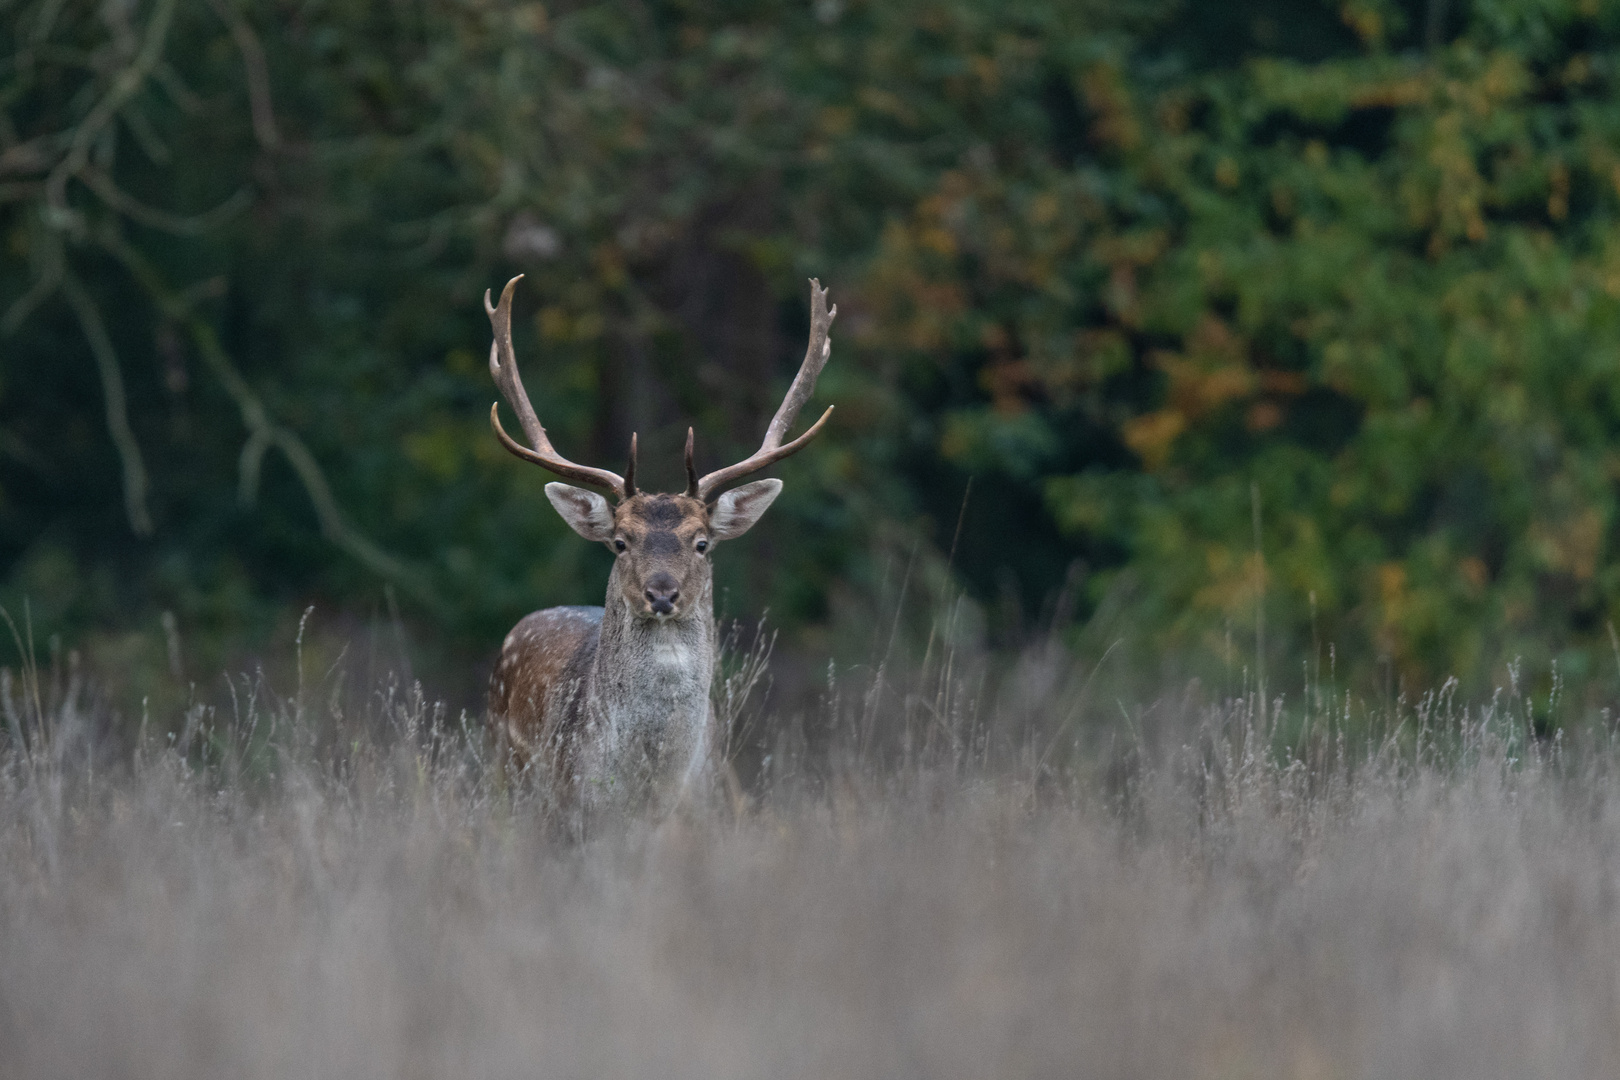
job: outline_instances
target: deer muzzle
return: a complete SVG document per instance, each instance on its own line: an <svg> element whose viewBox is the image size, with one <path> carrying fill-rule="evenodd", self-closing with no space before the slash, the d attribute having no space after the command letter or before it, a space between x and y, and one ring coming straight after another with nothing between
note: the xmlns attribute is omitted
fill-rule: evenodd
<svg viewBox="0 0 1620 1080"><path fill-rule="evenodd" d="M680 594L677 580L670 573L660 571L651 576L646 583L644 594L649 610L654 616L666 617L674 614Z"/></svg>

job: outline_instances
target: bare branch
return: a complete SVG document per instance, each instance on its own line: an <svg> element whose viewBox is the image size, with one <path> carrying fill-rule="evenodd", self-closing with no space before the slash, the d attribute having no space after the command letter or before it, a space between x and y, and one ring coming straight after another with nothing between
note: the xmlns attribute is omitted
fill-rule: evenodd
<svg viewBox="0 0 1620 1080"><path fill-rule="evenodd" d="M147 206L121 190L111 178L99 170L88 168L80 172L79 179L109 206L143 225L179 235L198 235L226 221L248 207L252 201L251 192L241 188L219 205L198 215L181 216Z"/></svg>
<svg viewBox="0 0 1620 1080"><path fill-rule="evenodd" d="M252 430L239 456L238 504L245 508L250 507L256 502L262 470L263 457L271 444L271 431L265 427Z"/></svg>
<svg viewBox="0 0 1620 1080"><path fill-rule="evenodd" d="M119 116L137 144L154 164L168 164L172 159L172 152L152 126L136 102L130 100L119 112Z"/></svg>
<svg viewBox="0 0 1620 1080"><path fill-rule="evenodd" d="M190 115L197 115L203 112L205 107L202 98L186 86L180 75L171 64L166 61L156 67L153 74L155 79L165 90L172 101L183 111Z"/></svg>
<svg viewBox="0 0 1620 1080"><path fill-rule="evenodd" d="M0 336L9 336L59 287L65 267L64 253L59 235L50 230L36 227L29 238L30 256L34 266L34 280L27 292L13 303L0 320Z"/></svg>
<svg viewBox="0 0 1620 1080"><path fill-rule="evenodd" d="M17 175L22 176L46 173L51 162L51 152L48 147L48 140L42 136L9 147L0 154L0 176Z"/></svg>
<svg viewBox="0 0 1620 1080"><path fill-rule="evenodd" d="M107 428L121 459L125 508L132 529L137 535L146 536L153 532L153 525L146 503L148 478L138 443L128 423L125 392L118 359L98 309L71 272L64 272L61 281L62 292L75 312L96 361L104 396Z"/></svg>
<svg viewBox="0 0 1620 1080"><path fill-rule="evenodd" d="M256 139L264 149L273 149L279 146L279 133L273 110L267 61L261 43L250 25L228 0L209 0L210 7L228 27L242 58L247 81L252 124Z"/></svg>
<svg viewBox="0 0 1620 1080"><path fill-rule="evenodd" d="M46 0L39 10L31 36L31 40L36 44L46 42L54 28L56 20L66 5L67 0Z"/></svg>
<svg viewBox="0 0 1620 1080"><path fill-rule="evenodd" d="M166 317L187 328L203 360L237 406L250 435L240 463L243 472L238 495L252 498L263 453L270 445L281 451L299 478L314 508L323 536L378 575L398 582L422 603L436 609L444 606L420 573L402 559L373 542L348 520L315 457L294 432L273 422L261 400L239 372L210 324L197 315L185 297L169 288L145 259L115 234L103 233L99 238L103 246L126 266Z"/></svg>
<svg viewBox="0 0 1620 1080"><path fill-rule="evenodd" d="M35 183L10 183L0 182L0 205L13 202L31 201L39 195L42 189L42 185Z"/></svg>
<svg viewBox="0 0 1620 1080"><path fill-rule="evenodd" d="M137 91L161 59L164 44L178 0L157 0L139 50L131 63L119 71L107 93L74 130L68 152L52 170L46 184L47 202L58 213L71 216L66 200L66 185L68 180L77 176L88 163L89 153L100 133Z"/></svg>

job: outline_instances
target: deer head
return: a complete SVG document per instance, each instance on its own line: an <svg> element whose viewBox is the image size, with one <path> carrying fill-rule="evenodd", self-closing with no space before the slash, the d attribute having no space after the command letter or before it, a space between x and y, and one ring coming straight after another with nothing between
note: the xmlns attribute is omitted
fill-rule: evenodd
<svg viewBox="0 0 1620 1080"><path fill-rule="evenodd" d="M810 428L792 442L783 442L830 354L830 327L837 313L826 305L826 290L811 280L811 333L806 355L757 452L742 461L699 477L695 469L693 430L688 431L685 454L688 488L681 494L644 494L635 487L637 437L632 434L628 467L623 477L611 471L578 465L562 457L552 445L531 404L517 370L511 339L511 299L520 275L508 281L497 306L486 291L485 303L494 331L489 367L501 392L517 416L530 445L519 444L502 428L497 403L491 407L491 424L499 440L511 453L572 481L604 489L617 498L616 504L594 491L564 483L547 484L546 496L574 531L611 549L617 561L610 589L617 587L628 610L644 621L670 621L707 615L712 610L710 553L716 543L742 535L756 523L782 490L781 480L759 480L721 493L721 488L796 452L818 434L834 410L830 406Z"/></svg>

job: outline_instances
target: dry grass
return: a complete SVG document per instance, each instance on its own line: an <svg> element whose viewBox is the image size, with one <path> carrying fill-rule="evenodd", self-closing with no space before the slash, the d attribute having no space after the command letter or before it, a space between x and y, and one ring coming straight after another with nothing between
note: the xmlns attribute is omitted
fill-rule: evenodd
<svg viewBox="0 0 1620 1080"><path fill-rule="evenodd" d="M1129 753L1053 753L1082 683L1025 667L1010 691L977 702L845 682L816 731L764 720L745 796L715 810L571 844L555 838L542 797L493 768L478 733L385 686L359 711L239 687L236 713L195 710L181 734L119 746L69 686L7 685L11 733L0 767L0 1050L8 1077L1277 1077L1575 1077L1620 1075L1620 787L1611 744L1535 743L1508 703L1471 711L1436 700L1388 737L1365 745L1320 719L1288 752L1250 699L1229 702L1131 743Z"/></svg>

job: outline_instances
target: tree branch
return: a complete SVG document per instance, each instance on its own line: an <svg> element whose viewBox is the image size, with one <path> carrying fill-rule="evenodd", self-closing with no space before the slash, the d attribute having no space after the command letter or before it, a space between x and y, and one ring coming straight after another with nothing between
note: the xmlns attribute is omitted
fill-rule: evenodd
<svg viewBox="0 0 1620 1080"><path fill-rule="evenodd" d="M107 428L121 458L125 507L132 530L139 536L149 536L153 531L153 524L146 504L148 478L138 443L128 423L126 400L119 362L99 310L70 271L63 271L60 283L62 293L74 310L96 362L104 395Z"/></svg>
<svg viewBox="0 0 1620 1080"><path fill-rule="evenodd" d="M80 173L87 163L90 150L103 129L115 118L121 108L138 90L147 77L161 60L164 43L178 0L157 0L140 48L131 64L119 71L109 91L76 127L67 153L51 172L46 184L47 202L60 214L72 216L66 201L66 182Z"/></svg>
<svg viewBox="0 0 1620 1080"><path fill-rule="evenodd" d="M267 61L260 41L246 20L232 5L229 0L209 0L210 7L227 26L242 57L247 83L252 124L256 139L264 149L273 149L279 145L279 134L273 110Z"/></svg>
<svg viewBox="0 0 1620 1080"><path fill-rule="evenodd" d="M239 497L251 500L256 491L260 460L267 447L279 449L299 478L314 509L321 531L327 540L385 579L396 581L424 606L441 611L445 608L421 572L370 539L349 521L314 455L293 431L272 421L261 399L239 372L210 324L196 314L189 302L166 285L153 267L117 235L106 231L99 238L103 246L124 264L166 317L186 327L203 360L237 406L250 437L240 460Z"/></svg>
<svg viewBox="0 0 1620 1080"><path fill-rule="evenodd" d="M111 208L144 225L179 235L198 235L238 214L252 203L252 194L245 189L240 189L217 206L200 214L189 216L180 216L148 206L124 192L108 175L96 169L88 168L79 173L79 179L105 202Z"/></svg>

